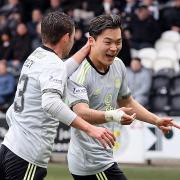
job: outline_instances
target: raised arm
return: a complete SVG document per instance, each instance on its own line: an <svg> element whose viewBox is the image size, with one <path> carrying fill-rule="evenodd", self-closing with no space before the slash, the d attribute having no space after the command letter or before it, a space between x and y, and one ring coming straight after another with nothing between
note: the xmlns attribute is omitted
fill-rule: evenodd
<svg viewBox="0 0 180 180"><path fill-rule="evenodd" d="M68 77L74 72L85 58L89 53L90 49L89 41L87 41L87 43L77 52L71 57L65 61L65 62L67 69L67 73Z"/></svg>

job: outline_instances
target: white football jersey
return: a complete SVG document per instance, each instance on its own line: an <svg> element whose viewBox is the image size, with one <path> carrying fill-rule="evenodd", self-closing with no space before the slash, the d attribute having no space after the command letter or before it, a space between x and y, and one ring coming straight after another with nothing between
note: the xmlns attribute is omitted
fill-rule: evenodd
<svg viewBox="0 0 180 180"><path fill-rule="evenodd" d="M7 121L9 125L9 130L6 135L4 139L3 144L9 148L13 152L20 157L31 163L41 167L45 167L46 168L51 154L55 136L56 136L56 131L59 124L59 119L54 118L52 115L48 114L43 110L42 105L42 94L48 92L54 92L59 94L59 98L63 99L65 94L64 95L67 81L67 73L65 63L56 55L54 51L44 46L38 48L28 57L23 66L18 84L15 98L13 103L7 112ZM68 125L70 125L74 119L69 119L69 121L63 120Z"/></svg>

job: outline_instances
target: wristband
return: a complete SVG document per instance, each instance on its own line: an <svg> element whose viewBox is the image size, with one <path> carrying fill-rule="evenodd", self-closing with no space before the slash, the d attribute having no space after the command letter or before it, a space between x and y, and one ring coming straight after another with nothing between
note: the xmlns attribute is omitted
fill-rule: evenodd
<svg viewBox="0 0 180 180"><path fill-rule="evenodd" d="M105 111L105 118L106 122L112 122L112 121L120 123L123 116L125 114L124 111L117 109L119 110L115 110Z"/></svg>

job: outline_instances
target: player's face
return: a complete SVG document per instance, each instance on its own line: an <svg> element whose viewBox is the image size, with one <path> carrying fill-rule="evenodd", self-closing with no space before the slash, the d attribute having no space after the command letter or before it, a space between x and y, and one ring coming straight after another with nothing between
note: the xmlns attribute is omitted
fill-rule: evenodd
<svg viewBox="0 0 180 180"><path fill-rule="evenodd" d="M101 34L100 34L94 42L94 45L91 47L93 48L96 55L98 61L103 65L108 66L112 64L114 59L118 54L122 47L122 41L121 32L120 28L115 28L117 29L107 29Z"/></svg>
<svg viewBox="0 0 180 180"><path fill-rule="evenodd" d="M74 42L75 30L74 28L73 31L71 35L68 34L67 36L69 37L67 38L65 44L64 42L63 54L63 56L62 54L63 58L67 57L70 51L73 46Z"/></svg>

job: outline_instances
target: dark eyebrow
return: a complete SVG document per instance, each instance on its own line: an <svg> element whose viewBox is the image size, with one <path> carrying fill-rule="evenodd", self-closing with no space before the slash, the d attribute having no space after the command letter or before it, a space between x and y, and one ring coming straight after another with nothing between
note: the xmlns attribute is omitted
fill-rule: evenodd
<svg viewBox="0 0 180 180"><path fill-rule="evenodd" d="M113 41L113 39L106 37L103 39L106 40ZM122 41L122 38L120 38L115 41Z"/></svg>

